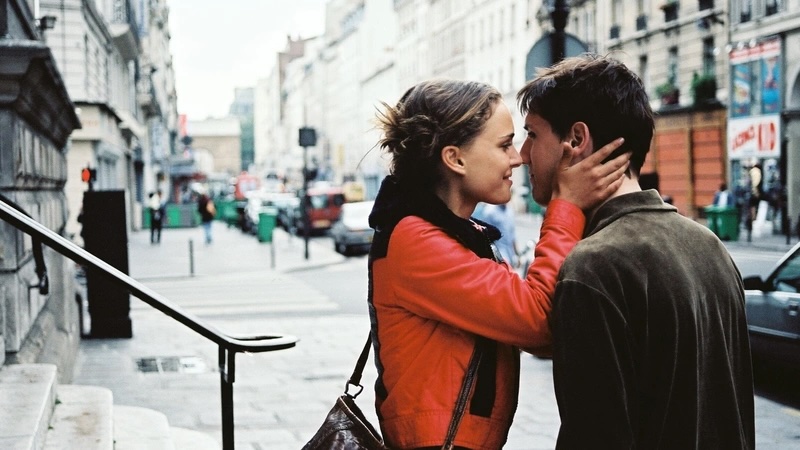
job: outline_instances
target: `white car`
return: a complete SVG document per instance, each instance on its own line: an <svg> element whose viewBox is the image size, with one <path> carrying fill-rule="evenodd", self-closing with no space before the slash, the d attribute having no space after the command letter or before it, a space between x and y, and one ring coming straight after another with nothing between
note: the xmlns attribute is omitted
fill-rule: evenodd
<svg viewBox="0 0 800 450"><path fill-rule="evenodd" d="M374 201L343 203L340 217L332 226L330 232L334 242L334 247L337 252L347 256L351 255L355 251L362 253L367 253L371 246L374 230L369 227L368 219L373 207Z"/></svg>

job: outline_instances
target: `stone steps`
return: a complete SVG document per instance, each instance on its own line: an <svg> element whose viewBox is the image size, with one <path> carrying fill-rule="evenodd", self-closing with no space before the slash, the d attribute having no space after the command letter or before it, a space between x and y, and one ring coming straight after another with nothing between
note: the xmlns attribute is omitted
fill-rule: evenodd
<svg viewBox="0 0 800 450"><path fill-rule="evenodd" d="M19 450L178 450L182 449L203 450L220 450L220 446L211 436L196 431L170 426L166 416L159 412L145 408L113 404L113 396L110 390L96 386L58 385L56 366L47 364L21 364L0 367L0 448Z"/></svg>

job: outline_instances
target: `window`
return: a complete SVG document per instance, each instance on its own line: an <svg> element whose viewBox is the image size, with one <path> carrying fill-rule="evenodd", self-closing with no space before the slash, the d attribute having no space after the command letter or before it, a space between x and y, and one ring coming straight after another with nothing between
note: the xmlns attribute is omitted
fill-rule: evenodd
<svg viewBox="0 0 800 450"><path fill-rule="evenodd" d="M752 16L752 0L740 0L740 22L747 22L751 20Z"/></svg>
<svg viewBox="0 0 800 450"><path fill-rule="evenodd" d="M668 52L668 56L667 77L669 83L675 86L679 85L678 84L678 47L671 47Z"/></svg>
<svg viewBox="0 0 800 450"><path fill-rule="evenodd" d="M707 10L715 8L714 7L714 0L699 0L699 10L704 11L702 10Z"/></svg>
<svg viewBox="0 0 800 450"><path fill-rule="evenodd" d="M768 16L773 15L784 9L784 0L766 0L765 9L765 15Z"/></svg>
<svg viewBox="0 0 800 450"><path fill-rule="evenodd" d="M785 292L797 293L800 292L800 258L797 257L800 253L795 253L790 259L785 262L775 275L773 282L775 290Z"/></svg>
<svg viewBox="0 0 800 450"><path fill-rule="evenodd" d="M714 44L714 40L712 36L707 38L703 39L703 51L702 55L703 61L703 73L707 75L715 75L715 65Z"/></svg>

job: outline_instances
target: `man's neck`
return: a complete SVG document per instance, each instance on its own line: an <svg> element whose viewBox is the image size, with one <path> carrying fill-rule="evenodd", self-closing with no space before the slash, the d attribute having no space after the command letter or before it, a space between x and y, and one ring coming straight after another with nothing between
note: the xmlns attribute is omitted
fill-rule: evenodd
<svg viewBox="0 0 800 450"><path fill-rule="evenodd" d="M639 182L638 176L634 175L629 176L625 174L623 181L619 188L606 200L587 213L587 222L591 219L596 211L603 205L611 199L625 194L642 191Z"/></svg>

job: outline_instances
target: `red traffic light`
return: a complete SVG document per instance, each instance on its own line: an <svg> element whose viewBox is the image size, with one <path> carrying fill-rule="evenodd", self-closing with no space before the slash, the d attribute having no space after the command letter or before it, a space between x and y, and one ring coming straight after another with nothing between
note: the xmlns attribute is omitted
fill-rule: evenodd
<svg viewBox="0 0 800 450"><path fill-rule="evenodd" d="M86 167L81 170L81 178L82 182L89 183L90 183L96 180L96 169L91 169L87 167Z"/></svg>

